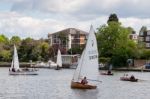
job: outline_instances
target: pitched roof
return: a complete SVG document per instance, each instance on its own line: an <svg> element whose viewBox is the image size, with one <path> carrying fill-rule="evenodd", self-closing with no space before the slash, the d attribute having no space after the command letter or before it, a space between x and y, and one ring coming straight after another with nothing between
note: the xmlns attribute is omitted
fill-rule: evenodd
<svg viewBox="0 0 150 99"><path fill-rule="evenodd" d="M49 33L49 35L57 33L62 33L62 32L70 34L76 34L78 32L81 34L89 34L89 33L79 29L73 28L68 28L66 29L52 33Z"/></svg>

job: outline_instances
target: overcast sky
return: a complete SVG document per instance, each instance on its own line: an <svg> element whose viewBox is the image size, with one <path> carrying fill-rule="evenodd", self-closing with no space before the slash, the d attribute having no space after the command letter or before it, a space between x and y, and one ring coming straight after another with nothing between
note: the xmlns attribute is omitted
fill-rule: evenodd
<svg viewBox="0 0 150 99"><path fill-rule="evenodd" d="M106 23L108 18L111 13L115 13L118 15L119 19L122 24L123 25L127 27L132 27L136 30L137 34L139 30L143 25L149 28L150 26L150 10L149 12L150 4L150 0L0 0L0 33L6 34L5 35L10 38L15 35L22 37L20 38L32 37L36 39L43 38L47 38L47 33L51 33L67 28L77 28L88 32L91 24L93 24L93 25L95 29L101 25Z"/></svg>

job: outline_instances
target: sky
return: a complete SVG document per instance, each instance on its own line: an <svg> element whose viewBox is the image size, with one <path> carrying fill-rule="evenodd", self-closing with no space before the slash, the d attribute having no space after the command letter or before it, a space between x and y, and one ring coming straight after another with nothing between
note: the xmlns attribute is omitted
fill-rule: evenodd
<svg viewBox="0 0 150 99"><path fill-rule="evenodd" d="M67 28L75 28L83 30L88 32L91 24L92 24L95 30L102 25L107 23L108 18L110 14L115 13L116 13L119 19L123 26L128 27L132 27L137 33L137 35L139 31L142 26L146 26L148 29L150 26L150 13L149 9L150 5L150 0L0 0L0 33L5 35L10 38L13 36L19 36L22 38L31 37L35 39L46 38L47 38L48 33L53 33L61 30Z"/></svg>

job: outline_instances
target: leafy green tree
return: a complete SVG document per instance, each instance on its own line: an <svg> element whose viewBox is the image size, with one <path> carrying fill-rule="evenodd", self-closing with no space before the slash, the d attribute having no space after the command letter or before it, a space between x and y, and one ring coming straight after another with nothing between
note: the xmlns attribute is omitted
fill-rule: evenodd
<svg viewBox="0 0 150 99"><path fill-rule="evenodd" d="M129 39L129 34L131 33L131 29L126 28L120 25L122 24L117 21L111 21L107 20L109 21L108 25L103 25L99 28L98 29L97 35L98 43L98 47L101 58L102 57L110 58L110 63L114 65L115 66L124 66L126 65L126 61L128 58L132 58L136 57L133 55L135 55L134 50L136 50L136 43L133 41Z"/></svg>
<svg viewBox="0 0 150 99"><path fill-rule="evenodd" d="M147 27L146 26L142 26L139 32L139 35L143 35L147 30Z"/></svg>
<svg viewBox="0 0 150 99"><path fill-rule="evenodd" d="M21 44L18 50L18 54L20 57L20 61L24 61L28 62L28 61L33 59L32 51L34 44L35 43L33 39L29 38L25 38L27 39L22 40Z"/></svg>
<svg viewBox="0 0 150 99"><path fill-rule="evenodd" d="M2 61L6 61L4 62L8 61L11 61L11 52L8 50L4 50L0 51L0 60Z"/></svg>
<svg viewBox="0 0 150 99"><path fill-rule="evenodd" d="M66 49L67 46L66 46L69 40L67 35L66 34L62 32L62 33L59 34L58 37L60 41L61 46L61 49L60 47L60 45L57 45L59 46L57 47L62 50L60 51L65 54L66 52L67 47Z"/></svg>
<svg viewBox="0 0 150 99"><path fill-rule="evenodd" d="M20 45L21 44L21 40L19 36L13 36L10 40L11 45L15 45L13 44L17 45Z"/></svg>
<svg viewBox="0 0 150 99"><path fill-rule="evenodd" d="M68 53L71 54L82 54L83 48L84 47L77 46L79 47L74 47L68 50Z"/></svg>
<svg viewBox="0 0 150 99"><path fill-rule="evenodd" d="M116 14L114 12L112 15L111 13L107 22L109 25L109 22L119 22L119 20Z"/></svg>
<svg viewBox="0 0 150 99"><path fill-rule="evenodd" d="M50 55L49 54L49 44L46 42L41 42L40 46L39 44L41 51L41 53L40 53L44 61L47 61L48 60Z"/></svg>
<svg viewBox="0 0 150 99"><path fill-rule="evenodd" d="M5 35L1 34L0 37L0 43L3 43L8 44L9 40Z"/></svg>

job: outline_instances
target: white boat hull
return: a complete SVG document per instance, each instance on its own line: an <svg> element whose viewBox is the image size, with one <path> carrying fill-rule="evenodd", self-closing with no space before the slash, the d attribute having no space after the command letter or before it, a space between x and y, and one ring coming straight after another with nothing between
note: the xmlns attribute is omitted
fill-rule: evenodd
<svg viewBox="0 0 150 99"><path fill-rule="evenodd" d="M9 75L38 75L37 71L23 71L15 72L9 71Z"/></svg>

